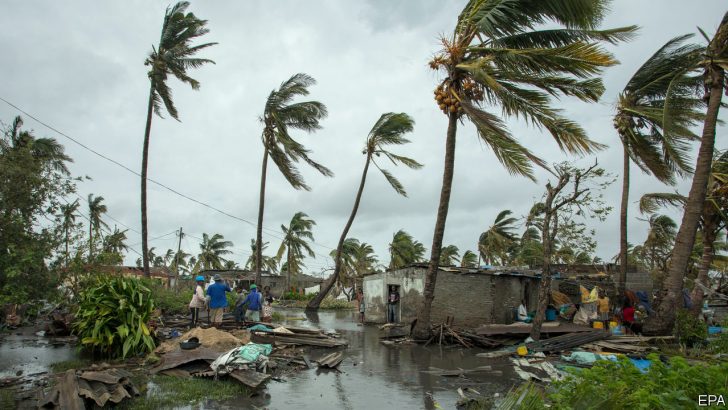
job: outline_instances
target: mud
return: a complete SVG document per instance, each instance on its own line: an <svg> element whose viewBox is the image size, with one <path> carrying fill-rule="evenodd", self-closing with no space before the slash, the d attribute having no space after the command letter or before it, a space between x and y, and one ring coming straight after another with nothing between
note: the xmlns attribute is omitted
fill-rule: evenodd
<svg viewBox="0 0 728 410"><path fill-rule="evenodd" d="M49 372L51 364L78 358L78 353L75 347L68 344L56 344L49 340L30 334L17 334L13 333L4 337L0 341L0 378L20 376L26 377L35 376Z"/></svg>

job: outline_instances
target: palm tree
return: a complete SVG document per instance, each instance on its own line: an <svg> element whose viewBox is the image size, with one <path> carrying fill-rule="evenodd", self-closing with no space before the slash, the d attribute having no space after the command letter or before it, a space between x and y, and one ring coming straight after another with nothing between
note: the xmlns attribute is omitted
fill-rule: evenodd
<svg viewBox="0 0 728 410"><path fill-rule="evenodd" d="M418 169L423 166L413 159L390 152L389 146L400 146L411 142L403 136L413 130L414 122L410 116L405 113L393 113L389 112L381 115L368 134L365 148L362 152L366 157L359 186L350 215L340 237L337 247L337 255L334 259L335 264L334 271L330 280L319 294L309 302L307 309L317 309L336 281L341 270L341 253L346 238L356 216L365 185L369 167L372 163L383 175L392 188L399 194L406 197L407 193L398 179L387 170L382 168L377 162L376 158L383 156L388 159L396 166L401 164L412 169Z"/></svg>
<svg viewBox="0 0 728 410"><path fill-rule="evenodd" d="M308 87L315 85L315 80L306 74L298 73L280 85L279 89L271 91L266 102L263 115L260 119L264 126L262 137L264 152L262 164L256 243L262 243L263 220L268 157L269 155L279 170L294 189L310 190L296 166L301 159L325 176L333 176L332 172L327 168L309 158L310 151L301 144L293 139L289 132L293 129L301 130L309 133L321 128L319 121L325 117L327 113L325 105L317 101L291 102L296 96L305 96L309 94ZM256 258L256 282L261 283L262 249L257 249Z"/></svg>
<svg viewBox="0 0 728 410"><path fill-rule="evenodd" d="M440 266L455 266L459 261L459 250L457 246L453 245L443 246L440 256Z"/></svg>
<svg viewBox="0 0 728 410"><path fill-rule="evenodd" d="M423 261L425 250L424 245L414 239L410 234L403 230L398 230L393 236L392 242L389 245L390 260L389 269L395 269L414 263Z"/></svg>
<svg viewBox="0 0 728 410"><path fill-rule="evenodd" d="M65 238L65 263L68 267L69 257L69 253L70 231L71 227L75 226L76 217L76 213L80 206L80 204L77 198L74 202L63 205L60 206L61 215L62 221L62 225Z"/></svg>
<svg viewBox="0 0 728 410"><path fill-rule="evenodd" d="M454 167L457 125L460 118L469 120L475 125L479 138L487 144L509 172L534 179L532 164L546 167L545 163L520 144L506 128L504 119L485 110L485 105L499 105L505 118L520 117L549 131L561 149L571 153L586 154L594 152L603 146L588 139L583 129L574 122L562 116L562 110L552 107L550 96L573 96L588 102L596 102L605 89L598 75L604 68L617 63L613 56L598 45L600 41L616 42L630 38L636 27L607 30L596 30L608 6L608 0L579 0L567 2L559 0L470 0L461 13L452 36L442 39L443 48L430 63L431 69L444 71L445 77L435 91L436 100L448 119L443 180L428 269L426 275L423 301L414 331L414 337L427 339L431 331L430 312L435 289L437 270L448 211ZM551 27L543 27L547 20Z"/></svg>
<svg viewBox="0 0 728 410"><path fill-rule="evenodd" d="M460 266L464 268L478 268L478 255L470 250L466 250L463 254L461 260Z"/></svg>
<svg viewBox="0 0 728 410"><path fill-rule="evenodd" d="M355 238L347 238L344 242L341 252L341 270L338 279L339 283L354 279L357 275L356 268L356 254L360 245L359 240ZM329 254L330 257L335 260L337 252L335 248Z"/></svg>
<svg viewBox="0 0 728 410"><path fill-rule="evenodd" d="M292 218L288 227L281 225L281 229L284 235L284 237L276 256L277 260L282 260L283 253L286 252L286 266L287 276L286 289L290 291L291 283L291 274L299 275L302 261L306 256L315 258L315 254L307 241L314 241L312 229L316 224L314 220L310 219L306 213L302 212L297 212Z"/></svg>
<svg viewBox="0 0 728 410"><path fill-rule="evenodd" d="M263 255L261 260L262 264L261 269L264 269L272 273L276 273L278 270L278 264L279 262L277 258ZM257 248L255 239L251 239L251 254L245 264L245 269L253 271L256 271L256 262ZM264 241L262 251L265 251L269 243Z"/></svg>
<svg viewBox="0 0 728 410"><path fill-rule="evenodd" d="M64 153L64 147L53 138L36 138L30 131L20 131L23 124L21 116L15 116L9 132L10 148L16 150L23 148L29 150L33 157L41 160L49 165L51 169L65 175L70 175L65 163L74 161Z"/></svg>
<svg viewBox="0 0 728 410"><path fill-rule="evenodd" d="M373 272L378 264L378 259L374 252L373 247L365 242L360 242L356 248L354 253L353 260L355 273L357 277L361 277L365 273Z"/></svg>
<svg viewBox="0 0 728 410"><path fill-rule="evenodd" d="M207 21L198 19L193 13L184 13L189 6L189 2L184 1L166 9L160 39L157 48L153 48L144 64L151 67L147 75L150 81L150 88L144 139L141 176L141 191L142 247L144 274L149 277L149 261L147 257L148 241L146 194L147 171L149 144L153 111L162 118L162 103L171 117L179 121L177 110L173 102L171 90L167 84L168 77L173 76L182 82L188 84L195 90L199 89L200 85L198 81L188 76L187 70L199 67L207 63L215 63L211 60L192 57L199 51L217 43L207 43L195 46L191 45L192 41L210 31L206 27Z"/></svg>
<svg viewBox="0 0 728 410"><path fill-rule="evenodd" d="M105 237L103 241L103 249L105 253L113 254L118 255L118 262L121 262L123 259L123 252L128 251L128 246L124 243L127 239L126 234L127 230L121 231L116 227L114 227L114 231L110 234Z"/></svg>
<svg viewBox="0 0 728 410"><path fill-rule="evenodd" d="M688 163L689 141L698 138L690 129L703 117L697 109L703 104L695 95L699 78L689 75L699 56L700 47L683 43L693 35L683 35L670 40L657 51L636 71L619 96L614 123L623 147L623 179L620 218L620 250L618 295L624 295L627 270L628 219L630 163L634 162L643 172L654 176L662 183L675 184L675 175L684 176L693 171Z"/></svg>
<svg viewBox="0 0 728 410"><path fill-rule="evenodd" d="M513 225L517 222L517 218L509 217L513 212L509 210L503 210L497 216L492 226L480 235L478 243L478 250L485 263L495 265L499 258L504 265L508 248L518 239L512 231L516 228Z"/></svg>
<svg viewBox="0 0 728 410"><path fill-rule="evenodd" d="M239 269L239 268L238 264L234 261L230 260L227 260L224 264L224 269L229 270L235 270Z"/></svg>
<svg viewBox="0 0 728 410"><path fill-rule="evenodd" d="M725 70L728 65L728 11L724 16L715 35L706 48L706 56L700 64L704 70L703 78L707 108L694 174L680 227L676 236L675 245L671 254L668 275L658 296L655 310L657 314L646 325L644 330L649 333L670 333L674 322L676 309L682 296L683 282L695 240L696 233L704 205L714 152L716 126L723 92L727 88Z"/></svg>
<svg viewBox="0 0 728 410"><path fill-rule="evenodd" d="M178 276L180 272L189 272L189 265L190 267L189 259L191 255L185 252L185 251L181 249L177 252L176 252L169 265L169 269L174 272L176 272Z"/></svg>
<svg viewBox="0 0 728 410"><path fill-rule="evenodd" d="M643 246L651 270L658 269L663 272L666 268L670 250L673 246L677 228L676 223L669 216L656 214L652 214L648 220L649 225L648 234Z"/></svg>
<svg viewBox="0 0 728 410"><path fill-rule="evenodd" d="M89 260L91 260L93 253L93 232L99 233L102 226L108 228L107 224L101 220L101 215L107 212L107 207L101 202L105 199L101 196L95 197L90 193L87 198L89 214Z"/></svg>
<svg viewBox="0 0 728 410"><path fill-rule="evenodd" d="M231 254L233 252L227 249L233 246L233 242L224 240L223 234L214 234L211 238L207 233L203 233L202 242L200 245L200 254L196 257L201 269L222 269L227 260L222 257L225 255Z"/></svg>

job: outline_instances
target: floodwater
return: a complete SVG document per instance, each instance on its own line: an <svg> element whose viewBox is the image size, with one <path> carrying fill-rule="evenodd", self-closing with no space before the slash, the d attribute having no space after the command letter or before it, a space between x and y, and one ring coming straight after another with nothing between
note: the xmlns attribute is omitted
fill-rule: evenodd
<svg viewBox="0 0 728 410"><path fill-rule="evenodd" d="M242 397L221 401L211 398L194 407L184 406L179 409L236 409L245 408L326 410L331 409L455 409L458 398L457 389L468 387L480 392L484 396L492 396L496 393L503 394L520 381L508 360L497 360L475 357L484 349L464 349L456 346L442 347L433 344L427 347L415 344L385 345L380 342L378 325L357 326L354 311L322 311L317 314L307 315L305 320L291 320L283 323L293 326L336 330L350 344L344 350L344 359L337 370L308 369L288 375L281 381L269 380L265 388L252 397ZM48 371L52 363L79 358L76 347L65 345L56 346L31 333L27 335L9 335L0 341L0 377L15 376L18 371L27 376ZM445 377L422 372L434 368L446 370L473 369L481 366L491 366L491 371L469 373L464 377ZM287 317L302 317L306 315L302 310L279 309ZM323 348L310 351L309 359L314 360L332 351ZM147 392L154 394L154 388Z"/></svg>
<svg viewBox="0 0 728 410"><path fill-rule="evenodd" d="M48 371L51 364L78 358L78 353L75 347L65 344L56 345L47 339L41 338L32 334L19 334L13 333L0 340L0 378L19 375L26 376L38 375Z"/></svg>
<svg viewBox="0 0 728 410"><path fill-rule="evenodd" d="M265 390L255 397L248 399L241 398L222 402L207 402L205 408L243 408L298 409L436 409L438 404L442 409L454 409L458 400L457 387L470 387L484 395L503 394L520 381L508 361L497 361L474 356L485 350L434 346L424 347L416 344L388 346L380 343L378 327L374 325L358 326L354 321L354 311L321 311L317 314L308 316L306 321L290 321L290 325L337 330L349 343L339 370L303 370L287 377L284 382L269 381ZM432 367L445 370L462 369L473 369L480 366L490 366L495 372L468 373L467 378L457 377L445 377L421 372ZM282 311L285 316L304 316L303 312L299 310ZM312 360L331 351L326 349L311 352Z"/></svg>

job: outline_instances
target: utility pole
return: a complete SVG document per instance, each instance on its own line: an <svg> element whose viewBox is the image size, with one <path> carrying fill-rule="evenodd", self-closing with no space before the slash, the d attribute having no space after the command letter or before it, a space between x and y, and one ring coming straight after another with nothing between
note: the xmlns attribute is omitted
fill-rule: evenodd
<svg viewBox="0 0 728 410"><path fill-rule="evenodd" d="M181 247L181 241L183 237L183 230L181 226L179 232L178 248L177 252L175 256L176 280L176 284L175 288L179 290L179 283L180 279L179 270L179 259Z"/></svg>

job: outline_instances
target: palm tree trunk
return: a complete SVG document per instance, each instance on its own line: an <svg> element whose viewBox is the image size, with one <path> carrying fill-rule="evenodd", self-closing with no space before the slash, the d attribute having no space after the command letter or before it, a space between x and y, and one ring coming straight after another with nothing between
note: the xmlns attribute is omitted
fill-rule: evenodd
<svg viewBox="0 0 728 410"><path fill-rule="evenodd" d="M418 312L417 321L411 335L416 339L425 340L431 336L431 308L434 297L440 255L448 211L454 171L457 124L457 114L449 114L449 120L447 132L444 171L437 216L434 232L429 265L425 277L424 296L422 304Z"/></svg>
<svg viewBox="0 0 728 410"><path fill-rule="evenodd" d="M358 191L355 200L352 211L338 242L335 259L335 266L334 271L324 288L315 298L311 300L307 306L306 310L317 310L323 300L328 294L338 279L342 266L342 253L345 240L356 216L365 184L367 174L371 159L371 154L367 154L364 170L363 170Z"/></svg>
<svg viewBox="0 0 728 410"><path fill-rule="evenodd" d="M694 317L698 317L702 311L704 295L703 288L698 285L708 286L709 280L708 274L714 257L714 243L716 236L717 230L714 223L710 222L704 227L703 238L703 249L697 277L691 294L691 298L693 305L690 312Z"/></svg>
<svg viewBox="0 0 728 410"><path fill-rule="evenodd" d="M92 258L93 243L92 228L93 223L92 225L91 218L89 221L89 263L91 262Z"/></svg>
<svg viewBox="0 0 728 410"><path fill-rule="evenodd" d="M291 248L287 249L287 288L290 292L291 280L291 267L292 269L291 256L290 249Z"/></svg>
<svg viewBox="0 0 728 410"><path fill-rule="evenodd" d="M255 258L256 262L255 266L256 272L256 283L261 285L262 276L261 272L262 252L262 237L263 217L265 201L265 190L267 171L268 152L266 146L264 146L264 154L262 164L261 179L259 203L259 211L257 225L256 241L257 245ZM289 278L290 276L290 264L289 266Z"/></svg>
<svg viewBox="0 0 728 410"><path fill-rule="evenodd" d="M148 233L147 202L147 178L148 156L150 135L153 111L153 99L154 87L153 83L150 87L147 115L143 145L143 151L141 177L141 214L142 236L142 254L144 277L150 278L150 273L148 253Z"/></svg>
<svg viewBox="0 0 728 410"><path fill-rule="evenodd" d="M623 146L623 179L622 194L620 214L620 240L619 269L619 277L617 294L618 298L618 303L621 303L625 293L626 287L628 256L628 225L629 183L630 159L626 146Z"/></svg>
<svg viewBox="0 0 728 410"><path fill-rule="evenodd" d="M724 72L719 66L711 66L707 69L705 81L709 91L708 106L697 161L690 191L682 220L671 255L668 273L658 298L655 317L647 323L644 330L648 333L668 334L672 329L677 308L681 307L683 282L693 248L698 224L707 192L707 185L710 174L714 149L716 125L722 96L724 81Z"/></svg>

